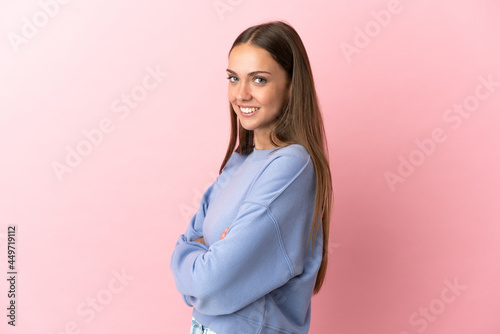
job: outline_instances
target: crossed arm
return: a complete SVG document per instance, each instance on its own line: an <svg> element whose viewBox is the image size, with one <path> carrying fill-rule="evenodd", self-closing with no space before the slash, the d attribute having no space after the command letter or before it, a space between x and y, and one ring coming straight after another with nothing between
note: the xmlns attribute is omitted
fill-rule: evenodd
<svg viewBox="0 0 500 334"><path fill-rule="evenodd" d="M208 188L200 204L200 208L192 218L185 234L180 236L175 246L170 265L173 272L177 290L182 294L186 304L207 315L220 315L233 313L283 285L293 277L302 273L305 247L304 236L309 231L307 222L311 213L307 208L314 206L314 196L308 196L308 200L305 204L302 197L304 193L314 193L314 171L310 158L304 160L294 157L280 156L271 162L253 183L245 200L240 203L238 214L233 220L225 222L231 226L232 234L228 233L228 227L221 236L222 242L215 242L207 248L203 236L203 224L213 187ZM236 284L229 278L238 277ZM242 286L247 292L241 297ZM197 242L204 246L196 246ZM262 276L267 279L262 282Z"/></svg>

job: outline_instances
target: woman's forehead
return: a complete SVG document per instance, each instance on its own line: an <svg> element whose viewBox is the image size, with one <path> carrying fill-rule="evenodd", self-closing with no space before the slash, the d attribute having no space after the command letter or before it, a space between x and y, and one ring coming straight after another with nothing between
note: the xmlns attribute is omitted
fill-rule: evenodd
<svg viewBox="0 0 500 334"><path fill-rule="evenodd" d="M259 47L246 43L235 46L230 53L228 61L228 70L235 73L242 74L252 73L254 72L263 71L271 73L271 74L279 69L279 65L273 58L268 51L260 47Z"/></svg>

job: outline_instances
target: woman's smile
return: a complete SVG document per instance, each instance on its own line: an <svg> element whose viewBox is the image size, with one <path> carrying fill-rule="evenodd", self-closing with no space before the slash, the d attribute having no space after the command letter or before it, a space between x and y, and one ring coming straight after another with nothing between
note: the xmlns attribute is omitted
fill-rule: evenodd
<svg viewBox="0 0 500 334"><path fill-rule="evenodd" d="M261 108L255 107L248 107L238 106L243 116L244 116L248 117L253 115Z"/></svg>

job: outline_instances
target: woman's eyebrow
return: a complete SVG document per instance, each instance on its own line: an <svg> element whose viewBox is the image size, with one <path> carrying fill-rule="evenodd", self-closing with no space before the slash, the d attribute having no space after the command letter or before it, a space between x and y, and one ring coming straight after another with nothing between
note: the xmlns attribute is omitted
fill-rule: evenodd
<svg viewBox="0 0 500 334"><path fill-rule="evenodd" d="M261 73L265 73L271 75L273 75L270 72L258 70L259 71L254 71L249 73L248 75L252 76L253 75ZM236 72L233 71L229 69L226 69L226 71L232 74L235 74L236 76Z"/></svg>

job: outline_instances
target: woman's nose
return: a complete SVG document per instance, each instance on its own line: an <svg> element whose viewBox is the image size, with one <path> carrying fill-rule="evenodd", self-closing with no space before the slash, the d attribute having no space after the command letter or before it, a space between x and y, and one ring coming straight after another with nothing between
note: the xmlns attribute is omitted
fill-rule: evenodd
<svg viewBox="0 0 500 334"><path fill-rule="evenodd" d="M251 99L251 95L249 91L248 86L245 82L241 82L238 88L237 94L237 98L240 100L244 100L246 101Z"/></svg>

